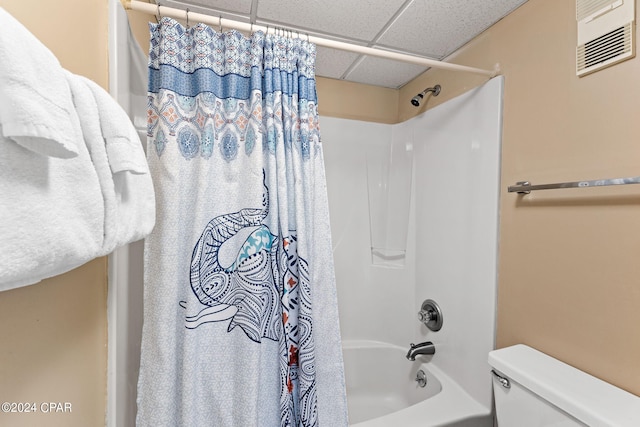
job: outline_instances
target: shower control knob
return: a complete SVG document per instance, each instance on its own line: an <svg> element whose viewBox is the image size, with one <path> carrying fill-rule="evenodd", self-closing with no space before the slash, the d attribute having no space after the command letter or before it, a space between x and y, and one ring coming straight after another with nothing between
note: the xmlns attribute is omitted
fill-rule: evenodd
<svg viewBox="0 0 640 427"><path fill-rule="evenodd" d="M425 323L429 322L434 314L434 312L432 311L424 310L420 310L422 311L418 312L418 318L421 322Z"/></svg>
<svg viewBox="0 0 640 427"><path fill-rule="evenodd" d="M443 322L443 317L441 309L435 301L429 299L424 301L418 314L418 319L426 326L432 331L437 331L441 329Z"/></svg>

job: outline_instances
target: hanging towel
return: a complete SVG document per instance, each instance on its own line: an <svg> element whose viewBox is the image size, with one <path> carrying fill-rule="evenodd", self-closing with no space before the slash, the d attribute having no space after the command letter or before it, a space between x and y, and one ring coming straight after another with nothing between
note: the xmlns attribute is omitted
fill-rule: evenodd
<svg viewBox="0 0 640 427"><path fill-rule="evenodd" d="M91 90L95 99L99 112L101 131L105 140L111 168L114 173L126 171L136 174L149 175L149 170L144 151L136 130L130 120L127 114L107 92L94 82L85 78L84 82Z"/></svg>
<svg viewBox="0 0 640 427"><path fill-rule="evenodd" d="M67 71L67 79L73 95L73 100L75 107L80 114L80 121L84 142L88 150L99 180L104 207L104 213L103 244L98 254L103 255L109 253L115 246L114 232L108 232L115 229L117 222L117 206L115 186L107 155L105 144L101 131L98 110L93 94L81 78Z"/></svg>
<svg viewBox="0 0 640 427"><path fill-rule="evenodd" d="M137 132L126 113L108 93L94 82L86 78L68 73L68 78L80 116L85 142L89 148L101 183L105 209L105 219L104 242L101 255L108 254L118 247L145 237L151 232L155 223L155 199L153 185L142 144Z"/></svg>
<svg viewBox="0 0 640 427"><path fill-rule="evenodd" d="M108 254L118 246L143 238L151 231L155 220L155 203L152 183L139 137L127 115L105 91L88 79L74 75L63 69L52 54L4 10L0 10L0 291L28 285L75 268L96 257Z"/></svg>
<svg viewBox="0 0 640 427"><path fill-rule="evenodd" d="M56 57L34 36L21 24L0 7L0 88L2 95L0 106L0 123L2 123L2 135L6 138L10 138L16 143L34 152L54 157L69 158L77 156L79 151L77 145L79 140L78 128L74 126L77 122L68 86L61 67Z"/></svg>
<svg viewBox="0 0 640 427"><path fill-rule="evenodd" d="M78 152L75 158L65 159L37 154L18 144L13 140L0 135L0 231L0 290L6 290L35 283L45 278L58 275L77 267L94 258L103 247L104 209L99 180L86 146L82 143L77 145ZM80 135L80 125L77 116L70 116L73 134ZM0 88L0 105L3 101L3 93Z"/></svg>
<svg viewBox="0 0 640 427"><path fill-rule="evenodd" d="M103 244L104 208L98 178L87 149L82 141L79 119L74 109L70 90L62 68L52 53L19 23L4 10L0 10L0 291L34 283L77 267L95 257Z"/></svg>
<svg viewBox="0 0 640 427"><path fill-rule="evenodd" d="M78 155L72 159L62 159L40 155L28 150L5 137L0 137L0 216L0 291L36 283L45 278L64 273L93 259L100 250L103 242L104 210L98 178L86 148L83 144L79 145Z"/></svg>

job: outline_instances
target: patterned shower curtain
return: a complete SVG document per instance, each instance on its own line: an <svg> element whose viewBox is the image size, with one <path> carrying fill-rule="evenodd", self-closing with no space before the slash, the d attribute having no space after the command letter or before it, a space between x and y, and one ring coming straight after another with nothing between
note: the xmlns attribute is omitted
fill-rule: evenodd
<svg viewBox="0 0 640 427"><path fill-rule="evenodd" d="M188 29L167 17L152 25L149 65L148 157L156 191L158 224L145 243L144 321L138 395L138 426L217 426L240 427L263 426L347 426L346 404L322 150L319 133L314 72L315 46L305 40L257 32L248 37L236 31L220 33L201 23Z"/></svg>

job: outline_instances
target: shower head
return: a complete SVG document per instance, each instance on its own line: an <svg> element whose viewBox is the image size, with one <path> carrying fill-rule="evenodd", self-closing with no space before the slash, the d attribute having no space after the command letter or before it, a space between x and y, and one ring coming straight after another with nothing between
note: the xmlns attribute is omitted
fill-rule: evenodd
<svg viewBox="0 0 640 427"><path fill-rule="evenodd" d="M419 106L421 101L426 93L431 92L433 93L433 96L438 96L440 92L442 86L438 85L433 86L435 87L428 88L426 89L422 92L418 94L411 99L411 104L416 107L418 107Z"/></svg>

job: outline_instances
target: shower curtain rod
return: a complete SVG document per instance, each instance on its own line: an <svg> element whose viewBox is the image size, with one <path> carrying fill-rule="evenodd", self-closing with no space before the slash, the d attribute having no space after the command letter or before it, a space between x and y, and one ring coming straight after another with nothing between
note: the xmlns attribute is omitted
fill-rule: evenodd
<svg viewBox="0 0 640 427"><path fill-rule="evenodd" d="M499 74L499 68L497 63L494 70L488 70L434 60L428 58L379 49L307 35L309 41L320 46L357 53L435 68L454 71L468 72L493 77ZM195 22L248 32L261 30L267 32L269 27L262 26L194 12L158 5L137 0L121 0L125 9L128 9L154 15L158 13L162 16L181 19L186 19L191 22ZM296 33L298 31L290 30Z"/></svg>

